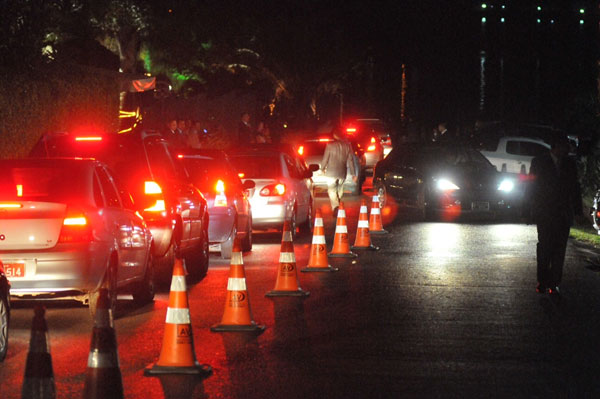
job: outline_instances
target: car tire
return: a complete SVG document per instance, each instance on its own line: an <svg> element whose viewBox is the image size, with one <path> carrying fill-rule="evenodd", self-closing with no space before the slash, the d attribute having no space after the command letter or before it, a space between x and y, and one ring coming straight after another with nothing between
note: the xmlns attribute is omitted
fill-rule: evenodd
<svg viewBox="0 0 600 399"><path fill-rule="evenodd" d="M252 250L253 243L252 228L252 218L250 214L248 217L246 234L244 239L242 242L242 251L244 252L248 252Z"/></svg>
<svg viewBox="0 0 600 399"><path fill-rule="evenodd" d="M234 241L236 237L237 233L237 228L235 222L230 235L230 237L225 241L221 243L221 258L224 259L230 259L232 254Z"/></svg>
<svg viewBox="0 0 600 399"><path fill-rule="evenodd" d="M303 223L300 226L300 230L301 234L309 234L312 232L313 224L313 200L314 199L310 198L307 213L307 220Z"/></svg>
<svg viewBox="0 0 600 399"><path fill-rule="evenodd" d="M8 298L0 295L0 363L4 360L7 354L8 346L9 322L9 305Z"/></svg>
<svg viewBox="0 0 600 399"><path fill-rule="evenodd" d="M116 313L117 297L117 274L116 276L117 262L113 259L111 259L102 283L100 288L106 288L108 291L109 307L112 311L113 318ZM89 293L89 309L92 319L94 319L96 314L98 298L99 298L99 290Z"/></svg>
<svg viewBox="0 0 600 399"><path fill-rule="evenodd" d="M152 248L149 252L145 271L143 280L135 284L134 289L132 293L134 303L139 306L141 306L153 302L155 294L154 271L154 265L152 253Z"/></svg>
<svg viewBox="0 0 600 399"><path fill-rule="evenodd" d="M209 252L208 231L204 230L201 241L197 248L194 248L185 258L187 271L193 282L194 281L198 281L204 277L207 273L209 265Z"/></svg>

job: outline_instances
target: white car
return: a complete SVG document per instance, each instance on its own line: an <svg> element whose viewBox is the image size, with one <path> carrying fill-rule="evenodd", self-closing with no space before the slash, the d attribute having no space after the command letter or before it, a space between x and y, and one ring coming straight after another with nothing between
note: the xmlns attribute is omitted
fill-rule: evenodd
<svg viewBox="0 0 600 399"><path fill-rule="evenodd" d="M151 247L153 242L151 233L142 217L136 211L131 196L101 162L88 159L26 159L0 161L0 234L0 260L11 285L11 297L36 300L65 298L78 300L89 305L91 314L95 313L99 290L102 286L108 289L111 307L115 308L117 291L125 288L139 304L149 302L154 299L154 285Z"/></svg>
<svg viewBox="0 0 600 399"><path fill-rule="evenodd" d="M503 172L517 174L528 174L532 159L536 156L547 153L550 149L550 145L541 139L527 137L509 136L505 136L488 141L480 151L497 169L499 172Z"/></svg>
<svg viewBox="0 0 600 399"><path fill-rule="evenodd" d="M229 159L236 169L242 181L253 180L255 184L254 188L248 190L248 196L251 204L253 229L260 230L271 228L281 229L285 220L289 218L294 235L298 226L304 232L308 233L312 230L313 194L312 172L303 160L296 156L292 148L260 144L255 146L228 152Z"/></svg>

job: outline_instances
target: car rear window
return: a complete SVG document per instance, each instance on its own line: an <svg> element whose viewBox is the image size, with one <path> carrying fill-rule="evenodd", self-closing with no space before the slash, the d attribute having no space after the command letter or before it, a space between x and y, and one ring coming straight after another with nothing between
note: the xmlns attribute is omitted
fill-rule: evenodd
<svg viewBox="0 0 600 399"><path fill-rule="evenodd" d="M89 178L91 175L85 168L75 167L71 164L63 166L29 166L4 164L0 163L3 172L0 176L0 200L36 201L49 202L69 202L75 199L88 197Z"/></svg>
<svg viewBox="0 0 600 399"><path fill-rule="evenodd" d="M282 174L280 156L258 156L250 155L248 156L239 156L231 157L230 160L233 165L239 173L243 173L243 178L248 179L271 179L280 178Z"/></svg>
<svg viewBox="0 0 600 399"><path fill-rule="evenodd" d="M199 157L195 158L184 158L184 165L194 185L204 193L212 191L215 187L218 180L224 181L226 187L226 191L231 187L236 186L240 184L239 178L231 166L227 161L219 160L209 157Z"/></svg>
<svg viewBox="0 0 600 399"><path fill-rule="evenodd" d="M307 142L303 144L304 149L303 152L303 156L321 156L324 154L326 146L329 142Z"/></svg>

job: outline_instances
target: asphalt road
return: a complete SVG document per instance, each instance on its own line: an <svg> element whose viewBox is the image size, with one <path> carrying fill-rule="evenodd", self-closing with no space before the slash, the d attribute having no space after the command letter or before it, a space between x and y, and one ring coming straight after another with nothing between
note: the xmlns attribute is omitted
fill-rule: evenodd
<svg viewBox="0 0 600 399"><path fill-rule="evenodd" d="M299 273L300 285L312 293L306 298L267 298L263 295L274 287L279 253L280 233L257 233L253 252L244 255L247 284L254 321L267 327L261 335L241 333L212 333L209 327L222 319L229 263L213 255L208 276L188 289L197 359L213 367L213 375L203 380L178 376L166 378L143 377L143 369L159 357L169 292L158 293L155 304L136 309L129 296L120 296L115 329L126 398L248 398L501 397L599 397L600 348L598 344L600 269L596 254L569 244L560 301L535 292L535 227L486 221L447 223L427 223L397 219L393 207L383 211L390 235L371 237L381 251L364 253L356 260L331 260L340 270L335 273ZM55 381L59 398L80 398L84 381L92 327L87 308L71 303L48 304L47 315ZM14 303L8 357L0 367L0 399L20 397L33 313L30 303ZM310 237L300 237L294 244L299 269L307 264ZM356 229L358 205L356 197L350 199L349 223L352 241ZM332 245L333 219L325 200L319 199L325 213L327 242Z"/></svg>

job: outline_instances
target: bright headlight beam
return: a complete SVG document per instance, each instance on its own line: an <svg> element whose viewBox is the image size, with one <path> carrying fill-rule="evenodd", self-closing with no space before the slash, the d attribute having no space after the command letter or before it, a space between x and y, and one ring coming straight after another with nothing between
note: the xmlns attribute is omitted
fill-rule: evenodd
<svg viewBox="0 0 600 399"><path fill-rule="evenodd" d="M498 188L498 190L506 192L510 192L513 190L514 186L514 182L512 180L504 179L500 184Z"/></svg>
<svg viewBox="0 0 600 399"><path fill-rule="evenodd" d="M439 179L437 183L437 188L440 190L445 191L452 190L456 190L460 189L459 187L452 182L446 179Z"/></svg>

